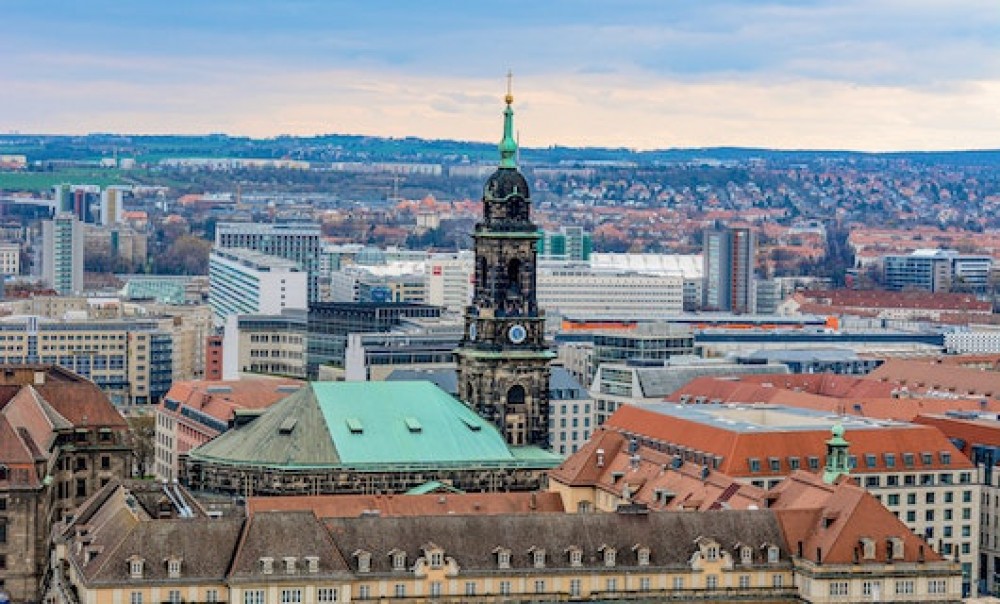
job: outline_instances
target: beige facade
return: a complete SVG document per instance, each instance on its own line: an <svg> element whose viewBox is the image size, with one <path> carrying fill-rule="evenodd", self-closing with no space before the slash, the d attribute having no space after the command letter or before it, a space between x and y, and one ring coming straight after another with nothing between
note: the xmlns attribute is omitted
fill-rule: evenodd
<svg viewBox="0 0 1000 604"><path fill-rule="evenodd" d="M0 243L0 275L20 275L20 245L16 243Z"/></svg>

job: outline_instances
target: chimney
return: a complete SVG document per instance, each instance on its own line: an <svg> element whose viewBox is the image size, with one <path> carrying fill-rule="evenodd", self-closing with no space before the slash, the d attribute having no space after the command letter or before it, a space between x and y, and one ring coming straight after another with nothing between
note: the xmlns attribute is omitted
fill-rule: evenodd
<svg viewBox="0 0 1000 604"><path fill-rule="evenodd" d="M604 458L605 452L603 448L599 448L596 452L597 458L597 467L604 467Z"/></svg>
<svg viewBox="0 0 1000 604"><path fill-rule="evenodd" d="M921 545L919 545L918 554L918 562L922 564L925 560L924 547L921 543Z"/></svg>

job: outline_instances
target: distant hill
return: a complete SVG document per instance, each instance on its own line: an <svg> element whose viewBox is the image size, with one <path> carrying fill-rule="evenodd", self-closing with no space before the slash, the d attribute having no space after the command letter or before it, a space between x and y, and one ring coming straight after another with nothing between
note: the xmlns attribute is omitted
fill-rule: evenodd
<svg viewBox="0 0 1000 604"><path fill-rule="evenodd" d="M136 158L140 161L153 162L170 157L286 158L318 162L351 161L398 161L454 164L492 162L496 157L496 145L491 143L447 140L427 140L413 137L391 138L336 134L302 137L283 136L261 139L216 134L195 136L183 135L126 135L99 133L83 136L33 135L0 135L0 154L25 154L31 162L57 160L94 161L112 156ZM668 149L641 151L622 148L578 147L553 146L544 148L522 148L521 160L528 164L561 165L613 163L647 165L684 162L743 162L756 159L779 163L813 162L822 160L872 162L887 161L908 161L913 163L1000 166L1000 149L952 151L872 153L837 150L783 150L730 147Z"/></svg>

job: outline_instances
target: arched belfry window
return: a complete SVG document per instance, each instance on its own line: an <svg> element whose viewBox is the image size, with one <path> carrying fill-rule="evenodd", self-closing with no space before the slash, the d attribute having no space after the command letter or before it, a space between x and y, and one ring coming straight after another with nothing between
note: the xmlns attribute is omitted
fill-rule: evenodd
<svg viewBox="0 0 1000 604"><path fill-rule="evenodd" d="M521 264L520 260L515 258L509 261L507 267L507 280L509 293L513 295L520 295L521 289L520 279L521 273Z"/></svg>
<svg viewBox="0 0 1000 604"><path fill-rule="evenodd" d="M524 404L526 397L526 395L524 387L520 385L515 385L510 388L507 393L507 404Z"/></svg>

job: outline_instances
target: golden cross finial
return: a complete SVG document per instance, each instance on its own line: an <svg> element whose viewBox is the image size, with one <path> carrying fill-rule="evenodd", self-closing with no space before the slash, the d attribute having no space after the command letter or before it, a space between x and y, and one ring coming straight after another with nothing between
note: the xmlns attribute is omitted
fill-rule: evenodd
<svg viewBox="0 0 1000 604"><path fill-rule="evenodd" d="M512 89L512 71L508 69L507 78L507 93L505 97L505 101L508 105L512 104L513 100Z"/></svg>

